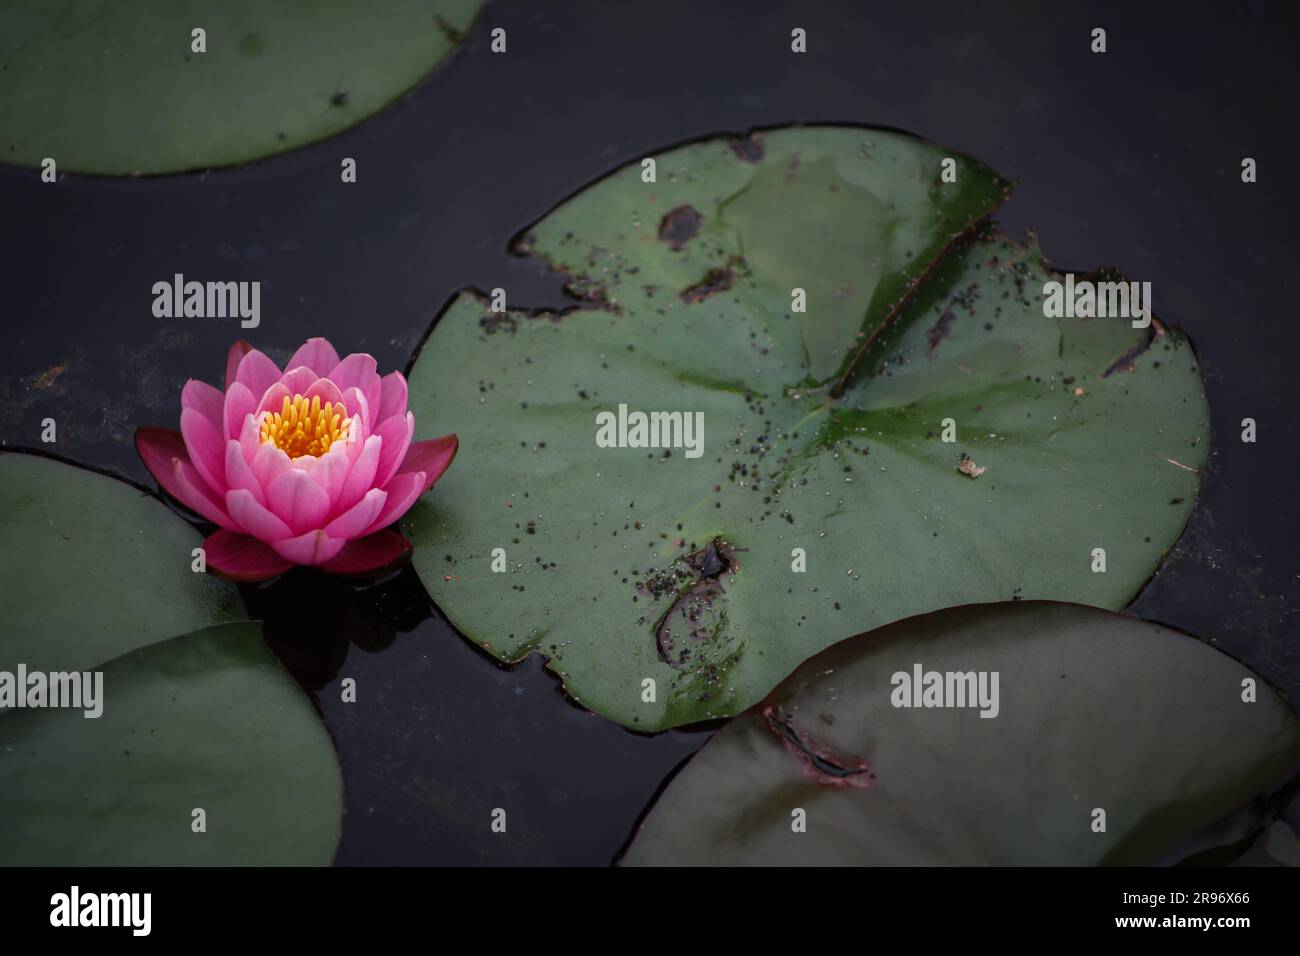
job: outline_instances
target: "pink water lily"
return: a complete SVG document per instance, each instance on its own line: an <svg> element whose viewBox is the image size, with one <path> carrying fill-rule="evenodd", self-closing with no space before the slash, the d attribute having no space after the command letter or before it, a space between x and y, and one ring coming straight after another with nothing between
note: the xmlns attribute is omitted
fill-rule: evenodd
<svg viewBox="0 0 1300 956"><path fill-rule="evenodd" d="M202 381L189 380L182 391L180 431L144 426L136 431L136 449L147 468L171 496L219 528L203 543L208 570L240 582L265 580L298 565L313 565L341 575L374 575L408 560L412 545L390 528L449 467L459 446L455 435L413 442L414 416L407 408L407 383L400 371L379 376L375 358L359 352L341 359L327 340L313 337L297 350L283 372L269 357L242 341L232 346L227 359L224 393Z"/></svg>

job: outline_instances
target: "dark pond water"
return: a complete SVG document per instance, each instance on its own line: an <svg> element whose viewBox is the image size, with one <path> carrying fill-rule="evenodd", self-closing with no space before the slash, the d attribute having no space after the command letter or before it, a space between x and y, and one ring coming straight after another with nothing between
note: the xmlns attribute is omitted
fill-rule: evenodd
<svg viewBox="0 0 1300 956"><path fill-rule="evenodd" d="M1300 701L1296 475L1299 434L1293 384L1300 337L1290 298L1300 287L1297 231L1296 8L1245 3L1211 13L1111 3L1072 13L1058 5L789 3L591 2L494 2L448 65L397 106L335 140L240 170L132 181L71 178L43 187L33 172L0 167L0 437L6 445L39 446L39 421L55 407L62 455L148 481L129 443L136 424L175 424L180 386L191 375L217 380L228 343L242 333L230 320L155 320L150 286L174 273L264 283L258 344L280 358L315 333L400 369L444 302L462 286L508 287L512 304L564 305L559 281L506 254L507 239L569 194L613 168L690 137L796 121L840 121L901 128L978 157L1020 184L998 219L1014 234L1031 225L1057 267L1084 270L1107 263L1153 284L1156 313L1188 330L1204 362L1215 438L1202 496L1184 539L1131 610L1217 642ZM342 756L348 803L339 863L609 863L666 774L707 739L707 730L638 737L567 703L536 660L501 669L454 634L410 573L364 592L298 572L248 596L278 650L317 697ZM360 182L340 189L339 157L357 157ZM487 32L505 26L510 53L490 55ZM491 808L509 809L509 835L489 833ZM808 30L809 54L788 53L791 27ZM340 677L357 679L359 703L339 703ZM1092 27L1108 29L1109 53L1088 52ZM1238 441L1242 417L1258 420L1258 443ZM1258 160L1259 182L1240 182L1242 157ZM30 387L43 371L65 366L51 388Z"/></svg>

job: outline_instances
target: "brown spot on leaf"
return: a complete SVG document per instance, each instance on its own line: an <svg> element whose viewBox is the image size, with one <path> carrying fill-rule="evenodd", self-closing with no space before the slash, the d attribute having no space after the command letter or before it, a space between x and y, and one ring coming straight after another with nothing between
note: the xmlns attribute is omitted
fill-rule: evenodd
<svg viewBox="0 0 1300 956"><path fill-rule="evenodd" d="M701 622L701 612L712 606L716 598L725 593L721 580L724 575L736 569L735 552L723 539L715 538L702 548L678 560L672 569L649 577L644 589L657 598L666 591L675 589L676 598L655 625L655 636L660 657L674 668L682 666L689 655L689 646L679 649L675 637L683 633L693 643L709 639L716 626ZM674 625L678 628L678 635L674 634Z"/></svg>
<svg viewBox="0 0 1300 956"><path fill-rule="evenodd" d="M796 152L792 157L788 165L784 179L784 184L788 186L793 180L799 168L800 162L800 154Z"/></svg>
<svg viewBox="0 0 1300 956"><path fill-rule="evenodd" d="M703 216L693 207L687 204L675 208L666 213L661 219L658 230L658 238L669 243L673 251L679 251L698 233Z"/></svg>
<svg viewBox="0 0 1300 956"><path fill-rule="evenodd" d="M729 145L733 152L743 161L754 163L761 161L764 155L764 149L761 139L752 135L745 137L737 137L729 140Z"/></svg>
<svg viewBox="0 0 1300 956"><path fill-rule="evenodd" d="M700 302L711 295L730 289L733 285L737 274L731 268L716 268L709 271L700 282L682 291L680 295L681 299L688 303Z"/></svg>
<svg viewBox="0 0 1300 956"><path fill-rule="evenodd" d="M943 312L933 326L926 332L928 350L928 354L932 355L943 340L948 337L951 325L956 317L952 310L948 309Z"/></svg>
<svg viewBox="0 0 1300 956"><path fill-rule="evenodd" d="M518 321L513 315L503 312L490 312L480 317L479 323L485 334L491 335L501 331L515 333L518 327Z"/></svg>

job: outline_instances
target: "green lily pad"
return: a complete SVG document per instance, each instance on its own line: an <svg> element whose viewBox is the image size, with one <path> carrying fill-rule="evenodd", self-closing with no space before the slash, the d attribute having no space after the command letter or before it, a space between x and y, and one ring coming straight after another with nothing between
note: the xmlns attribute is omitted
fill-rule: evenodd
<svg viewBox="0 0 1300 956"><path fill-rule="evenodd" d="M1055 279L1033 240L1015 243L976 223L1001 200L1006 183L978 163L899 134L836 127L787 129L747 140L717 139L657 156L657 183L643 183L640 164L613 174L565 203L530 230L519 245L564 270L588 306L561 313L496 312L476 293L459 295L438 320L410 370L410 395L418 427L428 436L455 430L462 446L458 467L407 515L416 569L436 602L463 634L504 662L540 651L581 704L634 729L650 731L738 713L753 704L804 659L857 631L946 606L1024 597L1123 607L1153 573L1187 521L1208 445L1208 412L1195 356L1184 335L1158 322L1136 330L1127 319L1045 318L1042 285ZM626 411L703 413L704 441L699 458L681 448L597 447L598 413ZM941 182L942 159L956 161L957 183ZM806 292L807 313L792 311L794 288ZM952 419L956 442L945 442L944 419ZM1105 571L1093 571L1098 547L1105 551Z"/></svg>
<svg viewBox="0 0 1300 956"><path fill-rule="evenodd" d="M260 639L260 626L247 621L237 588L191 569L202 536L155 497L123 481L31 453L0 453L0 600L7 622L0 634L0 678L27 701L31 675L40 673L50 694L54 678L46 675L102 671L102 688L75 707L28 709L6 699L0 718L0 817L14 824L0 843L0 865L297 864L329 863L339 834L342 780L328 735L311 702ZM206 833L191 830L196 807L206 811Z"/></svg>
<svg viewBox="0 0 1300 956"><path fill-rule="evenodd" d="M211 625L248 617L235 587L193 570L192 550L202 545L202 536L153 496L130 484L49 458L19 452L0 454L0 607L4 607L5 625L0 634L0 669L12 671L19 662L36 671L86 670L141 646Z"/></svg>
<svg viewBox="0 0 1300 956"><path fill-rule="evenodd" d="M327 865L340 837L342 782L332 743L312 704L261 640L260 625L244 622L216 626L135 650L103 666L102 715L89 719L78 709L13 710L0 715L0 816L7 824L0 846L0 865L120 866L143 865ZM206 830L194 832L200 818Z"/></svg>
<svg viewBox="0 0 1300 956"><path fill-rule="evenodd" d="M1300 723L1278 695L1242 665L1200 641L1163 627L1092 608L1053 603L1008 603L957 608L913 618L839 643L801 665L763 703L731 722L689 761L656 801L625 854L624 864L1127 865L1178 862L1186 843L1210 827L1223 844L1245 837L1218 825L1251 799L1270 790L1300 769ZM977 707L897 707L911 689L896 674L912 676L919 665L923 672L980 674L999 674L996 716L985 719ZM1244 701L1246 680L1255 682L1255 702Z"/></svg>
<svg viewBox="0 0 1300 956"><path fill-rule="evenodd" d="M367 119L416 85L456 48L481 6L481 0L311 0L195 0L186 4L161 0L70 0L60 3L8 3L0 6L0 161L36 166L50 156L60 172L122 175L169 173L248 162L324 139ZM193 50L195 29L205 30L205 53Z"/></svg>

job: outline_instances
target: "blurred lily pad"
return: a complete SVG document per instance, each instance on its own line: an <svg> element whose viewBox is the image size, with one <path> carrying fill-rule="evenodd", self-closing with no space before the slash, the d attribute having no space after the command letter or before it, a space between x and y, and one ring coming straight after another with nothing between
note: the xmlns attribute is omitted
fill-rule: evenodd
<svg viewBox="0 0 1300 956"><path fill-rule="evenodd" d="M248 162L330 137L370 117L416 85L457 47L481 6L481 0L197 0L66 0L56 3L17 1L0 5L0 161L36 166L53 157L60 172L123 175L170 173Z"/></svg>
<svg viewBox="0 0 1300 956"><path fill-rule="evenodd" d="M338 840L341 814L341 778L331 741L311 702L261 640L260 625L248 622L237 588L191 569L202 536L153 496L123 481L47 457L22 453L0 453L0 601L7 617L0 635L0 678L5 706L0 711L0 819L6 821L0 865L277 864L329 863ZM192 831L195 809L204 810L206 833ZM52 707L56 684L62 706Z"/></svg>
<svg viewBox="0 0 1300 956"><path fill-rule="evenodd" d="M803 664L759 705L729 723L687 763L654 804L624 856L625 865L674 865L1064 865L1173 863L1206 847L1202 832L1210 829L1220 844L1238 843L1258 820L1237 810L1300 771L1300 722L1278 695L1242 665L1198 640L1157 625L1083 606L1017 602L956 608L916 617L838 643ZM916 671L943 675L947 705L964 684L966 706L896 706L924 700ZM998 687L994 717L983 718L979 690ZM1247 680L1255 684L1255 701L1245 701ZM975 678L951 682L948 673Z"/></svg>
<svg viewBox="0 0 1300 956"><path fill-rule="evenodd" d="M221 625L138 649L102 666L102 714L88 719L82 709L24 709L0 713L0 819L5 820L0 865L119 866L152 865L327 865L333 858L341 827L342 783L333 745L311 702L262 642L259 624L246 622Z"/></svg>
<svg viewBox="0 0 1300 956"><path fill-rule="evenodd" d="M0 458L0 601L6 620L0 632L0 669L12 671L19 662L40 670L81 670L96 666L136 648L200 628L248 617L235 587L193 570L193 550L202 544L202 536L155 497L126 482L50 458L24 453L1 453Z"/></svg>
<svg viewBox="0 0 1300 956"><path fill-rule="evenodd" d="M462 460L406 518L416 570L438 605L465 636L504 662L541 652L581 704L634 729L650 731L738 713L753 704L804 659L854 632L946 606L1024 597L1123 607L1150 577L1187 522L1208 444L1208 412L1195 355L1183 334L1157 320L1138 330L1126 319L1045 317L1043 286L1057 280L1033 240L1014 242L980 224L1007 192L1007 182L974 160L900 134L846 127L795 127L742 138L720 137L658 155L652 183L642 162L618 171L565 202L522 236L516 247L562 270L584 306L563 312L497 311L477 293L459 295L439 318L410 369L411 405L425 434L458 433ZM630 413L677 412L676 431L654 447L634 446ZM616 417L629 447L599 447L601 415Z"/></svg>

